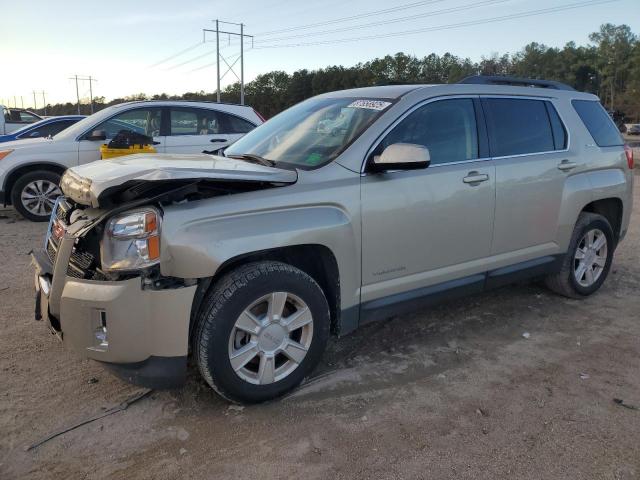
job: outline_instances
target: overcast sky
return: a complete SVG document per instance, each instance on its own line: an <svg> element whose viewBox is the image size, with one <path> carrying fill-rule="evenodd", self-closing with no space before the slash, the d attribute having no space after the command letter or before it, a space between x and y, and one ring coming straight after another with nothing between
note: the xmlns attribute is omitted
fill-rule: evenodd
<svg viewBox="0 0 640 480"><path fill-rule="evenodd" d="M248 82L258 74L277 69L292 72L301 68L311 69L331 65L349 65L401 51L421 57L433 52L440 54L447 52L477 60L494 52L513 52L532 41L560 47L572 40L579 44L588 44L588 34L606 22L630 25L635 33L640 33L640 0L621 0L532 16L517 16L525 13L564 6L587 4L595 0L350 0L277 0L211 1L181 0L92 1L82 0L1 0L2 22L0 29L0 102L13 104L13 97L23 97L25 107L33 105L32 90L46 90L48 102L75 101L75 83L68 79L75 74L95 76L94 94L111 98L142 92L149 94L215 90L215 42L202 43L202 28L213 28L212 18L246 23L245 33L255 34L255 42L246 41L245 78ZM223 55L233 58L239 51L239 44L222 35ZM311 45L302 44L355 38L359 40ZM88 82L80 84L80 97L88 96ZM472 24L511 15L517 18ZM190 50L162 63L157 63L185 49ZM302 30L292 28L319 23L324 24ZM223 86L235 79L230 72L223 81ZM206 39L214 42L215 36L208 34ZM224 25L225 29L238 29L231 25ZM279 48L258 48L275 45Z"/></svg>

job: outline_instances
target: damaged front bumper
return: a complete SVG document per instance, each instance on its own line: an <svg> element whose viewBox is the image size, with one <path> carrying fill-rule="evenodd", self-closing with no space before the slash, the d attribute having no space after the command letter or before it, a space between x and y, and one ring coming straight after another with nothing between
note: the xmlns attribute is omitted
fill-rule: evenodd
<svg viewBox="0 0 640 480"><path fill-rule="evenodd" d="M53 265L45 249L32 252L32 260L35 267L36 319L44 319L56 335L62 339L64 345L85 357L102 362L116 374L132 383L152 388L166 388L179 386L185 379L188 344L189 321L196 285L165 289L152 289L144 286L141 276L119 281L90 280L75 278L68 275L68 267L76 238L66 232L61 240Z"/></svg>

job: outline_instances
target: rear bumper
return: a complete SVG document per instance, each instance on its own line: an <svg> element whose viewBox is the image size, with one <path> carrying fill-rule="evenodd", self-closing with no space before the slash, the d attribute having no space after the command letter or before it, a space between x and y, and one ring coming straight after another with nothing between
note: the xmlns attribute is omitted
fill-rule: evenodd
<svg viewBox="0 0 640 480"><path fill-rule="evenodd" d="M53 269L44 250L31 254L35 267L36 315L47 321L54 332L60 336L64 345L82 356L102 362L120 377L135 384L159 388L177 386L184 380L188 350L188 338L190 314L196 286L158 290L143 289L141 277L120 281L99 281L78 279L68 276L52 275Z"/></svg>

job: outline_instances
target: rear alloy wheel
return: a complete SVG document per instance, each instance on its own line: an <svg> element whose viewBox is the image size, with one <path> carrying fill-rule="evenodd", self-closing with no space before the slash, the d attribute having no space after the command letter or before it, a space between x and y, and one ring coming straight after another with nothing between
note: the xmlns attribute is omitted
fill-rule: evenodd
<svg viewBox="0 0 640 480"><path fill-rule="evenodd" d="M563 259L560 270L546 278L546 285L555 292L571 298L580 298L590 295L598 290L607 277L612 262L615 244L613 231L608 221L604 216L594 213L582 212L579 217L574 229L567 253Z"/></svg>
<svg viewBox="0 0 640 480"><path fill-rule="evenodd" d="M255 403L273 399L295 388L318 364L328 341L330 322L328 303L320 286L307 274L291 265L272 261L264 261L245 265L231 271L217 281L205 298L196 317L196 326L194 338L194 353L202 375L209 385L225 398L235 402Z"/></svg>
<svg viewBox="0 0 640 480"><path fill-rule="evenodd" d="M11 193L11 200L14 207L20 214L29 220L34 221L48 221L54 206L56 200L62 193L59 187L60 176L54 172L46 171L35 171L24 175L17 180L14 184Z"/></svg>
<svg viewBox="0 0 640 480"><path fill-rule="evenodd" d="M574 255L574 277L577 283L581 286L587 288L593 285L600 277L603 273L607 262L608 244L606 236L600 229L596 228L590 230L580 239Z"/></svg>

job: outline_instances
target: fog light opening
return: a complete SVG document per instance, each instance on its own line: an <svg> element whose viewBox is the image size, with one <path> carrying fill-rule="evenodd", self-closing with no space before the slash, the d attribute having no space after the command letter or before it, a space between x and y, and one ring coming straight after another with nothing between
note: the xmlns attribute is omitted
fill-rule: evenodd
<svg viewBox="0 0 640 480"><path fill-rule="evenodd" d="M107 325L106 312L102 309L99 313L99 324L94 332L95 338L97 342L97 346L103 348L108 348Z"/></svg>

